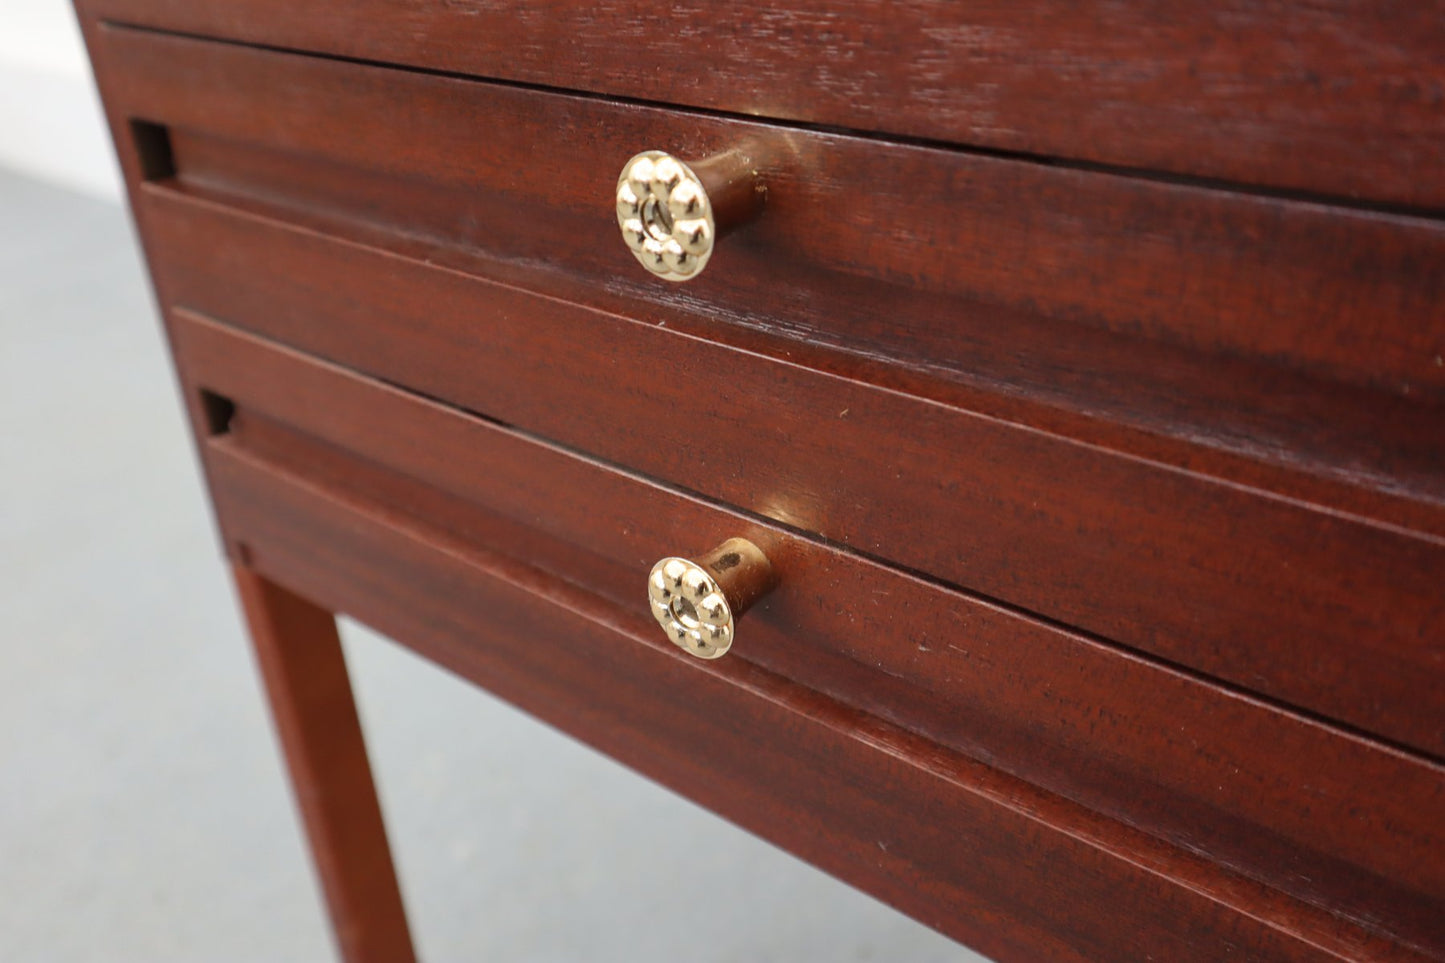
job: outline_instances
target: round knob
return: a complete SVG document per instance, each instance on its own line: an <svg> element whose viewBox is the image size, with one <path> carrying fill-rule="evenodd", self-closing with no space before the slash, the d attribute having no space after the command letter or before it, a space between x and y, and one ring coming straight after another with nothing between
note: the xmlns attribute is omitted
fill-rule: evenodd
<svg viewBox="0 0 1445 963"><path fill-rule="evenodd" d="M717 239L756 214L764 196L756 173L747 157L735 151L690 164L662 151L650 150L636 155L625 164L616 188L616 215L625 241L642 265L655 275L669 281L683 281L698 276L709 261Z"/></svg>
<svg viewBox="0 0 1445 963"><path fill-rule="evenodd" d="M652 567L648 582L649 601L653 615L672 641L690 654L706 659L715 659L725 654L733 643L736 621L749 606L773 587L776 580L770 561L757 546L743 538L731 538L696 560L674 557L663 558Z"/></svg>

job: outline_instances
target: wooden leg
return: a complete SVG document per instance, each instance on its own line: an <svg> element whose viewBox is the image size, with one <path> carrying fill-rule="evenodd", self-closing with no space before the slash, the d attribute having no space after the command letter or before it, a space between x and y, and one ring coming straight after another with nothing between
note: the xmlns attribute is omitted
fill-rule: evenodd
<svg viewBox="0 0 1445 963"><path fill-rule="evenodd" d="M234 566L234 574L281 741L342 956L346 963L411 963L415 958L333 615L242 566Z"/></svg>

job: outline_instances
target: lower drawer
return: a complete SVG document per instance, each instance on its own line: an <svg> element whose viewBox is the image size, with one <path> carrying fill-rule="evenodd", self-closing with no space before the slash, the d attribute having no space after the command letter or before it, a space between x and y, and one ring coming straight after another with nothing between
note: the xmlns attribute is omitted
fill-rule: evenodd
<svg viewBox="0 0 1445 963"><path fill-rule="evenodd" d="M928 582L742 512L727 509L360 376L185 311L171 312L172 339L194 401L205 391L213 433L203 447L224 529L262 572L410 643L433 646L446 663L551 719L558 711L592 719L580 731L613 733L612 700L674 672L704 687L761 686L807 707L824 706L851 766L914 766L926 787L847 798L880 821L873 848L820 859L810 849L822 817L782 833L783 844L885 895L912 892L889 858L920 859L952 889L916 914L974 942L976 921L933 917L957 898L982 907L993 868L975 880L977 856L933 853L933 833L949 835L955 848L977 845L975 817L936 780L940 760L1011 788L987 805L1051 823L1049 831L1155 854L1152 869L1229 905L1240 887L1269 886L1287 929L1323 943L1391 938L1438 952L1445 948L1445 843L1436 814L1445 800L1445 773L1437 766L949 588ZM781 587L745 618L734 653L717 665L680 664L648 617L642 594L647 568L659 556L696 553L734 534L763 545L780 574ZM799 721L768 735L742 735L749 711L727 708L706 723L663 726L687 772L647 770L672 783L712 779L709 739L769 740L785 756ZM548 614L493 607L481 569L509 572ZM894 848L891 826L903 811L932 813L907 857ZM768 792L798 792L792 807L822 790L805 766L785 778L769 775ZM528 677L564 668L579 675L567 709L549 704L552 682ZM548 626L507 644L527 648L521 662L488 636L534 620ZM587 666L623 653L630 679L585 681ZM1042 853L1077 844L1053 838L1010 871L1036 878ZM773 838L768 810L722 811ZM1304 907L1326 906L1368 924L1375 936ZM1192 908L1181 921L1156 923L1174 935L1200 912ZM702 711L684 697L671 711ZM622 757L638 763L641 744Z"/></svg>
<svg viewBox="0 0 1445 963"><path fill-rule="evenodd" d="M1359 932L888 724L877 722L742 660L705 667L653 640L647 622L508 559L411 526L390 512L349 499L250 457L231 441L211 443L207 452L219 511L250 567L337 611L351 615L707 807L999 960L1217 960L1224 945L1251 959L1326 960L1363 952L1379 960L1419 958ZM1235 909L1230 899L1248 903L1250 916Z"/></svg>

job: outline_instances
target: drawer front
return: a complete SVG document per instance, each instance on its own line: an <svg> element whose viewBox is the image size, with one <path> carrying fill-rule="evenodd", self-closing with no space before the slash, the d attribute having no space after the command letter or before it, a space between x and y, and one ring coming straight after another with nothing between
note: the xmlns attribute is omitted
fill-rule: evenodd
<svg viewBox="0 0 1445 963"><path fill-rule="evenodd" d="M689 554L736 535L762 545L780 575L780 588L745 617L733 658L747 662L1176 845L1187 846L1264 883L1373 921L1393 935L1445 952L1445 841L1436 815L1445 804L1444 770L959 592L931 584L746 514L714 505L314 360L182 310L171 318L175 346L192 389L226 397L236 410L208 450L285 471L470 546L513 555L624 612L643 615L642 584L651 561L672 554ZM1389 793L1366 794L1361 786L1390 786ZM250 546L245 527L227 530Z"/></svg>
<svg viewBox="0 0 1445 963"><path fill-rule="evenodd" d="M1351 958L1417 962L1426 958L1112 823L879 721L873 721L741 660L705 666L652 640L650 617L632 618L502 558L419 531L378 508L346 500L217 445L208 458L218 510L255 571L403 641L426 656L746 828L1000 961L1131 961L1148 958L1215 963L1223 946L1249 960L1320 961Z"/></svg>
<svg viewBox="0 0 1445 963"><path fill-rule="evenodd" d="M930 0L884 6L859 0L784 0L760 5L660 4L631 1L457 4L428 0L329 0L298 5L277 0L81 0L87 17L359 58L840 127L858 128L1136 168L1146 168L1439 208L1445 203L1445 118L1438 106L1445 79L1445 11L1438 2L1230 3L1186 0L1163 4L1024 2L958 3Z"/></svg>
<svg viewBox="0 0 1445 963"><path fill-rule="evenodd" d="M863 352L978 375L979 356L994 355L999 379L1057 383L1071 366L1126 365L1130 340L1178 346L1207 355L1269 362L1268 377L1300 370L1406 397L1445 397L1445 277L1445 229L1434 220L1371 213L926 148L507 87L115 28L102 32L96 52L112 75L111 95L126 114L170 126L178 173L191 184L279 201L290 210L323 211L518 264L547 265L600 288L621 285L625 295L745 322L750 318ZM655 146L692 159L743 149L760 170L768 192L766 212L737 238L724 241L710 271L683 286L661 285L640 271L616 234L612 196L617 176L629 156ZM1154 354L1119 372L1136 392L1166 355ZM1260 370L1210 368L1211 380L1236 378L1243 393ZM1291 385L1287 378L1260 407L1274 408Z"/></svg>

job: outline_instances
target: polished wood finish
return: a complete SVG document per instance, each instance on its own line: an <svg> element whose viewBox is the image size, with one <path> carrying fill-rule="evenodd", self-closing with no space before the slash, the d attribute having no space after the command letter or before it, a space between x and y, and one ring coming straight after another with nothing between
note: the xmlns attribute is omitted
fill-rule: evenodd
<svg viewBox="0 0 1445 963"><path fill-rule="evenodd" d="M662 638L644 605L621 608L465 540L407 522L394 510L271 468L223 437L207 444L215 496L227 531L246 534L257 569L336 610L356 617L702 804L1001 960L1128 960L1217 961L1225 945L1245 959L1292 960L1348 959L1421 960L1429 957L1128 829L741 660L695 661Z"/></svg>
<svg viewBox="0 0 1445 963"><path fill-rule="evenodd" d="M335 0L297 4L281 0L80 0L89 17L370 60L840 127L857 128L1043 155L1440 208L1445 205L1445 114L1439 107L1445 80L1445 10L1437 0L1419 2L1194 0L1154 3L914 0L882 6L868 0L808 0L724 5L694 2L527 0L466 4L409 0Z"/></svg>
<svg viewBox="0 0 1445 963"><path fill-rule="evenodd" d="M1073 338L1068 328L1085 325L1224 356L1252 358L1408 396L1445 398L1445 277L1445 229L1435 220L1350 210L964 153L670 111L112 28L101 32L100 52L119 74L115 95L132 112L173 128L178 173L201 184L290 202L293 208L331 207L359 219L585 275L599 285L632 278L640 296L680 304L706 297L709 311L754 318L863 350L946 367L972 367L974 348L954 330L958 315L980 314L997 325L1001 309L1058 321L1027 334ZM628 157L655 146L685 159L742 150L757 161L768 208L744 234L724 244L706 275L674 291L637 269L623 244L609 243L614 181ZM249 159L237 142L284 152ZM309 169L305 156L329 162Z"/></svg>
<svg viewBox="0 0 1445 963"><path fill-rule="evenodd" d="M297 803L304 820L342 958L348 963L407 963L415 958L333 614L263 576L243 562L233 565L234 578L289 769Z"/></svg>
<svg viewBox="0 0 1445 963"><path fill-rule="evenodd" d="M742 825L1000 960L1445 960L1445 435L1445 180L1439 4L1334 3L822 4L796 0L744 7L359 0L281 7L272 0L80 0L79 6L226 546L237 570L326 889L348 958L404 959L411 953L330 611L350 614ZM622 161L649 147L696 159L734 150L759 158L765 209L723 243L705 278L669 286L646 277L617 238L611 196ZM649 564L735 535L764 547L779 579L720 663L691 661L661 637L642 599Z"/></svg>
<svg viewBox="0 0 1445 963"><path fill-rule="evenodd" d="M1121 452L1229 478L1336 509L1445 535L1439 448L1433 445L1441 406L1422 402L1421 384L1401 384L1399 395L1341 384L1273 363L1187 349L1153 337L1136 337L966 298L943 298L874 279L815 271L775 246L763 260L735 246L723 251L723 265L745 256L751 262L712 281L708 275L681 286L659 285L620 257L613 272L582 270L576 257L556 264L557 237L598 237L606 219L572 222L556 237L526 226L544 206L517 203L501 192L463 190L165 128L179 170L147 190L170 189L287 223L604 311L1048 431ZM620 254L615 244L572 245L604 260ZM780 283L758 286L751 279L758 269ZM768 222L765 215L751 231L754 238ZM724 310L739 294L743 296L738 310Z"/></svg>
<svg viewBox="0 0 1445 963"><path fill-rule="evenodd" d="M1437 708L1442 677L1439 572L1445 564L1445 542L1183 469L1111 453L1098 447L565 302L155 188L142 197L160 272L174 303L769 517L1274 697L1445 756L1445 722ZM226 283L237 275L268 278L264 286ZM659 415L688 410L686 421Z"/></svg>
<svg viewBox="0 0 1445 963"><path fill-rule="evenodd" d="M417 525L506 553L627 610L637 604L639 577L657 557L675 553L681 532L704 542L740 533L764 549L786 588L755 607L732 654L965 753L986 756L1000 769L1182 845L1204 846L1242 872L1308 899L1331 902L1445 954L1445 828L1438 815L1445 793L1445 767L1423 762L967 595L924 583L831 546L609 468L594 461L180 312L173 323L178 353L195 383L225 394L236 406L225 446L312 482L361 495ZM1392 787L1389 794L1361 806L1359 781Z"/></svg>

